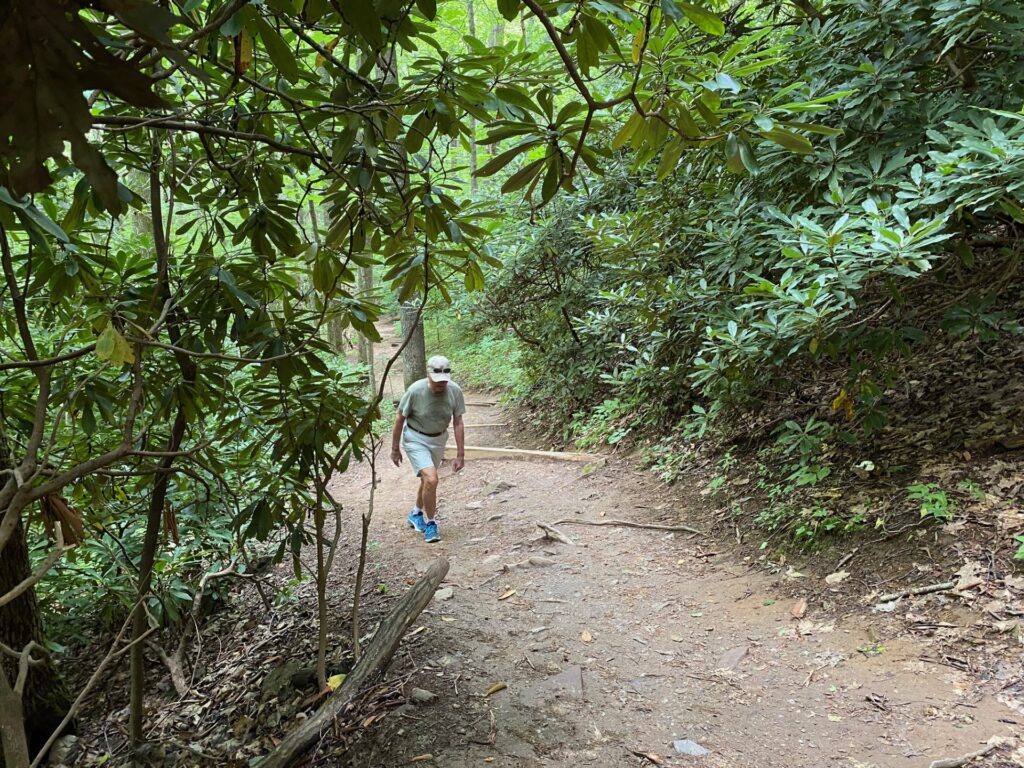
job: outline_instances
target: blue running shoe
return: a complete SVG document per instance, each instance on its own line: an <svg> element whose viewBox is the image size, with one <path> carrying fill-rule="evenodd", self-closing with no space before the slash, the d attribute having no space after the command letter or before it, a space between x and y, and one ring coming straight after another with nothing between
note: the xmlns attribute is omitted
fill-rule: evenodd
<svg viewBox="0 0 1024 768"><path fill-rule="evenodd" d="M420 533L424 533L426 529L426 521L422 512L414 510L410 512L407 518L408 525Z"/></svg>
<svg viewBox="0 0 1024 768"><path fill-rule="evenodd" d="M424 538L425 542L430 543L439 542L441 539L437 523L433 520L426 521L426 525L424 533Z"/></svg>

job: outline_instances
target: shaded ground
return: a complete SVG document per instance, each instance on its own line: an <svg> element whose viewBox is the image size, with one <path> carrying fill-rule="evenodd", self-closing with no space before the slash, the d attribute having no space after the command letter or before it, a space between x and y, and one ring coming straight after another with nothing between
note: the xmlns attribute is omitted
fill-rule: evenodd
<svg viewBox="0 0 1024 768"><path fill-rule="evenodd" d="M983 545L955 546L937 527L915 529L891 551L868 548L839 567L840 555L812 559L822 568L758 563L736 529L722 525L701 481L682 482L672 491L619 459L597 468L552 461L471 460L458 476L443 468L440 493L443 542L429 546L403 522L417 485L409 469L381 465L363 594L365 635L437 555L452 562L447 582L409 634L386 675L314 749L305 764L381 768L419 763L444 766L634 766L926 768L933 759L973 752L994 736L1007 737L1005 746L971 765L1024 766L1016 737L1024 721L1024 681L1019 624L1024 581L986 557ZM156 661L152 680L164 676L148 703L155 749L146 763L171 766L248 766L323 700L307 673L316 649L315 588L284 564L271 573L284 594L266 604L251 587L237 589L233 605L211 617L189 657L198 661L189 695L177 697ZM330 672L344 671L351 662L349 616L360 520L371 478L366 464L353 467L334 487L345 506L343 535L330 588ZM77 765L125 764L126 678L121 671L90 698ZM537 447L486 394L470 392L467 434L470 445ZM715 532L697 535L644 529L558 524L573 545L543 539L536 524L565 520L688 524ZM886 604L877 611L878 593L951 579L961 588ZM672 744L686 739L708 751L702 757L680 754ZM385 395L400 396L401 368L393 370ZM410 704L416 688L434 695L428 703ZM827 583L824 575L840 569L850 575ZM980 512L955 525L988 521ZM307 573L315 555L302 550Z"/></svg>
<svg viewBox="0 0 1024 768"><path fill-rule="evenodd" d="M804 587L804 578L770 577L752 570L722 544L700 536L624 528L559 525L576 546L540 539L536 523L568 518L593 521L621 518L649 522L686 520L685 510L649 479L615 463L584 476L576 463L473 460L459 476L441 476L442 544L427 545L403 523L415 482L403 469L383 468L373 529L377 579L391 585L422 569L438 554L450 559L451 600L434 600L391 672L413 674L405 689L420 687L438 695L429 705L404 707L366 734L346 759L349 766L399 766L428 753L435 764L458 767L472 765L601 766L654 764L724 766L926 766L931 759L974 751L993 735L1012 737L1024 717L1018 700L1019 658L988 669L944 652L944 633L961 633L985 616L942 594L898 603L898 613L940 611L942 619L916 631L896 614L838 611L846 585ZM369 482L363 466L350 472L337 489L347 498L359 497ZM700 759L675 753L672 741L692 739L710 752ZM496 429L487 436L472 433L471 443L507 444L510 435ZM471 408L466 420L493 419L496 407ZM801 620L797 594L813 595ZM988 763L1012 765L1006 749ZM485 697L496 682L507 687ZM1004 635L1007 650L1017 641Z"/></svg>

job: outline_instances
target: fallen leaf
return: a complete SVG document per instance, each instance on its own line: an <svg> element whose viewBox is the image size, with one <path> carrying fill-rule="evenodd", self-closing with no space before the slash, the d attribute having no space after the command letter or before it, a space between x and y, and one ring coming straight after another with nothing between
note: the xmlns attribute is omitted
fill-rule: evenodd
<svg viewBox="0 0 1024 768"><path fill-rule="evenodd" d="M332 692L338 689L344 681L347 676L344 674L337 674L328 678L327 683L327 688Z"/></svg>
<svg viewBox="0 0 1024 768"><path fill-rule="evenodd" d="M848 578L850 574L845 571L839 571L828 575L825 578L826 583L830 585L838 584Z"/></svg>
<svg viewBox="0 0 1024 768"><path fill-rule="evenodd" d="M483 695L484 698L488 697L498 692L507 688L507 684L504 682L497 682L491 686L487 690Z"/></svg>
<svg viewBox="0 0 1024 768"><path fill-rule="evenodd" d="M505 600L509 598L515 594L517 590L513 589L509 589L497 598L500 601Z"/></svg>
<svg viewBox="0 0 1024 768"><path fill-rule="evenodd" d="M684 638L680 636L676 635L672 635L670 639L674 642L680 643L679 642L684 642Z"/></svg>
<svg viewBox="0 0 1024 768"><path fill-rule="evenodd" d="M410 759L408 763L418 763L425 762L434 760L432 754L424 754L418 755Z"/></svg>
<svg viewBox="0 0 1024 768"><path fill-rule="evenodd" d="M802 598L794 604L791 610L791 614L793 618L799 619L803 618L806 613L808 606L806 598Z"/></svg>
<svg viewBox="0 0 1024 768"><path fill-rule="evenodd" d="M593 638L590 632L584 629L580 636L582 642L587 643L592 642Z"/></svg>
<svg viewBox="0 0 1024 768"><path fill-rule="evenodd" d="M829 714L827 719L831 722L841 722L843 719L840 715Z"/></svg>
<svg viewBox="0 0 1024 768"><path fill-rule="evenodd" d="M644 758L657 765L665 765L666 763L661 757L654 753L644 752L635 750L631 750L635 756Z"/></svg>

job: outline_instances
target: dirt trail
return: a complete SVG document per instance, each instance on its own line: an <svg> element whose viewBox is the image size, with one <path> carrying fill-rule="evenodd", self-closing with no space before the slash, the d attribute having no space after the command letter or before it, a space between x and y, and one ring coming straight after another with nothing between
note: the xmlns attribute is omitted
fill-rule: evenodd
<svg viewBox="0 0 1024 768"><path fill-rule="evenodd" d="M596 521L618 518L647 522L686 522L687 515L655 481L616 462L586 474L579 464L540 461L478 460L457 476L443 468L440 493L441 543L428 545L404 523L417 482L407 467L382 466L371 537L369 582L396 595L439 554L451 560L450 599L434 599L392 666L391 674L411 674L410 684L438 695L429 705L407 706L373 726L346 759L351 766L399 766L428 753L441 766L604 766L653 765L924 768L934 759L972 752L993 736L1012 736L1022 717L965 671L923 659L922 638L895 632L883 616L863 610L852 616L821 600L812 600L802 620L794 618L794 582L758 573L720 542L701 536L624 528L560 525L575 546L540 539L536 523L568 518ZM518 441L509 429L473 425L508 421L497 405L469 405L467 443L509 447ZM344 475L336 489L354 514L369 485L369 470L364 464ZM708 751L700 758L679 753L672 744L687 739ZM469 392L470 403L485 402L488 396ZM484 697L496 682L506 688ZM991 757L988 765L1011 765ZM969 623L971 616L947 619Z"/></svg>

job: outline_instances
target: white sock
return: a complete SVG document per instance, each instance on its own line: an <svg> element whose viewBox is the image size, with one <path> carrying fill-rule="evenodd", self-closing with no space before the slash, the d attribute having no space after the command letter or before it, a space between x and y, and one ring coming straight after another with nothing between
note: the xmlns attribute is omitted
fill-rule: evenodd
<svg viewBox="0 0 1024 768"><path fill-rule="evenodd" d="M416 505L414 505L412 512L414 515L418 514L422 515L424 511Z"/></svg>

